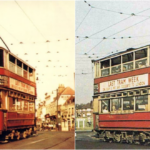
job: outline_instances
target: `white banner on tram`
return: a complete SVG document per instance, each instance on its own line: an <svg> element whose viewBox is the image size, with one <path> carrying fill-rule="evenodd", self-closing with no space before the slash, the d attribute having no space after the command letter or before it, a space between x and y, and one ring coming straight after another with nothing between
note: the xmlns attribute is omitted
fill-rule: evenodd
<svg viewBox="0 0 150 150"><path fill-rule="evenodd" d="M27 93L33 95L35 95L35 88L31 86L20 81L16 80L12 78L9 78L9 87L16 90Z"/></svg>
<svg viewBox="0 0 150 150"><path fill-rule="evenodd" d="M148 85L148 74L142 74L144 75L130 76L132 77L123 78L115 80L113 80L105 82L100 83L100 92L114 91L115 90L125 89L137 87L146 86Z"/></svg>

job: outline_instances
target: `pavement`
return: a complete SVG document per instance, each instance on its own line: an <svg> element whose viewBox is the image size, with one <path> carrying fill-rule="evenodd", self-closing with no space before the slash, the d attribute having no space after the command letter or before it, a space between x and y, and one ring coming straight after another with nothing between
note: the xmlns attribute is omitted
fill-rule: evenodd
<svg viewBox="0 0 150 150"><path fill-rule="evenodd" d="M25 139L20 140L16 141L12 141L8 143L2 144L0 144L0 149L74 149L75 143L74 145L75 138L74 131L51 131L45 130L43 131L38 131L37 134Z"/></svg>
<svg viewBox="0 0 150 150"><path fill-rule="evenodd" d="M104 142L102 137L98 138L96 136L96 132L76 132L76 134L75 141L76 141L75 145L76 149L150 149L150 144L146 145L135 144L121 143L105 142Z"/></svg>

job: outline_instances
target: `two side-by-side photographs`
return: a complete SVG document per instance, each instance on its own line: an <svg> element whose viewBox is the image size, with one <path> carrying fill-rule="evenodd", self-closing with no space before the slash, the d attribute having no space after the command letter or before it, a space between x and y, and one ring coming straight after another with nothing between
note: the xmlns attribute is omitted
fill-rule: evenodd
<svg viewBox="0 0 150 150"><path fill-rule="evenodd" d="M150 20L150 1L128 1L124 0L118 1L91 0L87 1L83 0L70 0L24 1L19 0L15 1L0 1L1 10L0 17L0 112L0 149L150 149L150 39L150 30L149 26Z"/></svg>

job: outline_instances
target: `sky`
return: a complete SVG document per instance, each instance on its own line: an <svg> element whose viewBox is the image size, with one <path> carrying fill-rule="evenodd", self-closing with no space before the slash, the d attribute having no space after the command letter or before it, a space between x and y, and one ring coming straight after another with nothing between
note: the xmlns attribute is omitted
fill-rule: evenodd
<svg viewBox="0 0 150 150"><path fill-rule="evenodd" d="M8 46L11 52L19 57L30 65L36 69L36 76L39 80L36 81L37 89L37 98L44 100L45 93L49 93L57 88L59 84L64 84L65 87L70 86L73 90L75 87L74 83L75 61L75 45L74 47L75 39L75 1L66 1L61 1L0 1L0 11L1 9L0 18L0 35ZM5 46L0 40L0 46L5 47Z"/></svg>
<svg viewBox="0 0 150 150"><path fill-rule="evenodd" d="M150 44L150 26L149 28L150 20L150 1L123 1L76 1L75 6L76 4L75 14L76 12L75 25L75 32L76 36L75 43L75 53L76 61L75 70L76 78L75 76L76 82L75 88L76 94L76 103L80 104L82 103L86 103L90 102L93 98L92 99L93 93L93 85L94 81L93 66L91 60L99 59L107 55L121 51L123 51L131 47L136 48Z"/></svg>

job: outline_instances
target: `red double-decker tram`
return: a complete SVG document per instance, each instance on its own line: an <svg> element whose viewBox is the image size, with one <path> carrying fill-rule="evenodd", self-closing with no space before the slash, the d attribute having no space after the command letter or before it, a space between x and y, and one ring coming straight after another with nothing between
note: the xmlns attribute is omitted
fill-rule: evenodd
<svg viewBox="0 0 150 150"><path fill-rule="evenodd" d="M101 59L97 60L93 60L94 66L94 73L95 71L94 80L94 84L93 107L94 125L94 129L99 135L103 136L105 140L112 140L118 142L125 142L130 143L137 142L145 142L150 140L150 45L146 45L146 46L138 48L131 48L124 51L113 54Z"/></svg>
<svg viewBox="0 0 150 150"><path fill-rule="evenodd" d="M36 132L35 123L35 106L36 92L35 73L35 69L9 51L2 47L0 47L0 141L2 141L11 139L15 139L19 140L21 138L25 138Z"/></svg>

